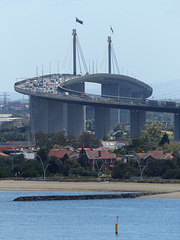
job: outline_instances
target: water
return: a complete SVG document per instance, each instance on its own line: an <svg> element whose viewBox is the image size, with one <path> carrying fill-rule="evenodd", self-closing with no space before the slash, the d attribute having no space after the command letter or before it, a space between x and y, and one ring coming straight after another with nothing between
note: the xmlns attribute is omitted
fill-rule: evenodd
<svg viewBox="0 0 180 240"><path fill-rule="evenodd" d="M9 191L0 191L0 239L9 240L28 240L32 239L45 240L94 240L137 240L141 239L146 240L154 240L169 239L180 240L180 199L123 199L101 200L86 200L64 201L50 201L28 202L13 202L13 199L20 196L39 195L64 195L70 193L44 192L31 192ZM118 235L115 234L115 230L116 216L119 216L118 224L119 222Z"/></svg>

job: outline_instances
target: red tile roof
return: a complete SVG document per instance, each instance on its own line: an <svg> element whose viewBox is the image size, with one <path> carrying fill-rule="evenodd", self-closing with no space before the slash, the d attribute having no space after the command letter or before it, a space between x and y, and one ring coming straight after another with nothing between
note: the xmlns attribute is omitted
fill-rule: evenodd
<svg viewBox="0 0 180 240"><path fill-rule="evenodd" d="M146 159L147 157L151 156L155 159L170 159L170 160L174 158L174 154L172 153L166 153L163 151L150 151L146 153L137 153L137 156L142 159Z"/></svg>
<svg viewBox="0 0 180 240"><path fill-rule="evenodd" d="M0 151L0 156L4 157L8 157L8 155L1 152Z"/></svg>
<svg viewBox="0 0 180 240"><path fill-rule="evenodd" d="M100 150L96 149L94 150L87 150L86 153L89 159L99 159L97 158L106 159L116 159L116 154L114 153L110 153L106 150Z"/></svg>
<svg viewBox="0 0 180 240"><path fill-rule="evenodd" d="M63 158L66 153L68 156L68 157L73 158L73 157L76 156L80 155L76 152L71 150L63 149L52 149L50 150L48 155L51 156L55 156L61 159Z"/></svg>

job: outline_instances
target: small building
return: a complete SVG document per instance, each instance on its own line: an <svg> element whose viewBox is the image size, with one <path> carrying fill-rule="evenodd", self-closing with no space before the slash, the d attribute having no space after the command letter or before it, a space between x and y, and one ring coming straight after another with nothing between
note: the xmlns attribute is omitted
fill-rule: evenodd
<svg viewBox="0 0 180 240"><path fill-rule="evenodd" d="M60 159L64 159L63 158L66 153L68 157L72 159L77 160L78 156L79 158L79 154L78 152L71 149L51 149L48 154L49 157L54 156L55 156Z"/></svg>
<svg viewBox="0 0 180 240"><path fill-rule="evenodd" d="M9 157L10 156L2 152L0 152L0 157L5 158Z"/></svg>
<svg viewBox="0 0 180 240"><path fill-rule="evenodd" d="M137 159L141 161L145 164L149 164L147 163L150 162L154 160L171 160L175 157L173 153L167 153L163 151L150 151L146 153L136 153Z"/></svg>
<svg viewBox="0 0 180 240"><path fill-rule="evenodd" d="M102 147L103 148L99 148L91 150L92 149L86 150L87 158L88 156L89 169L92 170L98 169L99 170L104 171L108 170L112 171L114 166L114 162L115 162L117 158L115 153L110 153L109 151ZM100 163L100 167L99 165L98 163Z"/></svg>

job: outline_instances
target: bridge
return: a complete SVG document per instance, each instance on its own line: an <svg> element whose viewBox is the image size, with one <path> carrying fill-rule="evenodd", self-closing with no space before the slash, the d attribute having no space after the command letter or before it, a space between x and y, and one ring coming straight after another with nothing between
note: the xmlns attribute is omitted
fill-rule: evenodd
<svg viewBox="0 0 180 240"><path fill-rule="evenodd" d="M31 96L30 97L30 110L31 128L32 132L38 131L42 131L46 133L52 133L60 131L65 132L69 135L79 136L85 129L85 106L93 106L95 109L95 133L97 137L101 139L110 133L119 122L123 123L129 121L130 123L130 137L133 138L134 136L141 135L141 131L145 128L146 118L146 111L174 113L174 140L180 140L180 107L179 103L166 101L147 100L152 94L153 89L142 81L125 75L115 74L111 74L112 62L112 44L111 37L108 37L108 73L104 73L88 74L85 66L86 74L82 75L82 74L77 75L76 62L77 43L76 40L76 29L73 29L72 35L73 45L73 74L52 74L28 79L15 83L14 87L17 92ZM101 96L85 93L85 82L92 82L101 84ZM80 52L82 55L82 51L80 48ZM115 63L117 62L115 57Z"/></svg>
<svg viewBox="0 0 180 240"><path fill-rule="evenodd" d="M180 140L180 103L169 101L163 101L149 100L148 98L152 93L152 88L137 79L123 75L104 73L99 73L97 74L78 75L64 74L54 74L28 79L15 83L14 87L17 92L30 96L30 106L31 126L34 131L42 131L46 133L51 133L66 130L67 134L77 136L85 130L85 106L93 106L95 109L95 133L97 137L102 139L105 136L118 124L119 118L119 110L127 112L121 112L121 115L126 114L130 112L130 135L132 139L135 135L140 135L146 123L146 111L174 113L174 140ZM85 94L85 82L95 82L101 84L101 95Z"/></svg>

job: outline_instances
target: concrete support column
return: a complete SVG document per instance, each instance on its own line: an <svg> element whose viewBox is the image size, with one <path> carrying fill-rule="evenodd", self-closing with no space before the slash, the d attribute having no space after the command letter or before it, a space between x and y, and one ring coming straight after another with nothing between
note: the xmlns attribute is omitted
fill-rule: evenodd
<svg viewBox="0 0 180 240"><path fill-rule="evenodd" d="M96 107L95 110L95 134L97 138L102 139L107 135L109 134L110 130L110 110L111 109L107 108Z"/></svg>
<svg viewBox="0 0 180 240"><path fill-rule="evenodd" d="M30 96L30 114L31 128L33 133L35 133L37 131L41 131L45 133L48 133L48 99L32 96Z"/></svg>
<svg viewBox="0 0 180 240"><path fill-rule="evenodd" d="M68 104L68 135L73 135L74 137L78 137L86 129L85 126L85 107L81 105L73 104ZM83 92L85 91L85 84L83 83L79 83L77 84L76 84L69 86L69 89L76 91Z"/></svg>
<svg viewBox="0 0 180 240"><path fill-rule="evenodd" d="M68 107L68 135L74 135L72 136L77 137L85 131L85 107L81 105L69 104Z"/></svg>
<svg viewBox="0 0 180 240"><path fill-rule="evenodd" d="M33 134L38 131L41 131L45 133L49 133L62 132L64 129L67 130L67 104L59 102L58 100L54 100L46 98L42 98L38 97L30 96L30 117L31 127Z"/></svg>
<svg viewBox="0 0 180 240"><path fill-rule="evenodd" d="M180 141L180 114L174 114L174 140L179 141Z"/></svg>
<svg viewBox="0 0 180 240"><path fill-rule="evenodd" d="M128 110L121 109L120 112L120 121L123 125L124 124L130 123L130 111ZM119 96L124 97L132 97L132 92L131 88L123 87L122 88L120 84L118 85L119 91Z"/></svg>
<svg viewBox="0 0 180 240"><path fill-rule="evenodd" d="M146 113L145 111L131 110L130 115L130 137L131 139L136 136L140 136L141 135L141 131L144 130L146 121Z"/></svg>
<svg viewBox="0 0 180 240"><path fill-rule="evenodd" d="M119 96L118 91L118 84L102 84L101 89L101 95L117 97ZM113 131L114 131L114 129L118 124L120 121L120 110L118 109L110 109L110 130Z"/></svg>
<svg viewBox="0 0 180 240"><path fill-rule="evenodd" d="M49 99L48 104L48 132L50 133L63 132L63 131L67 132L67 104L65 103L61 103L60 101L54 100Z"/></svg>

